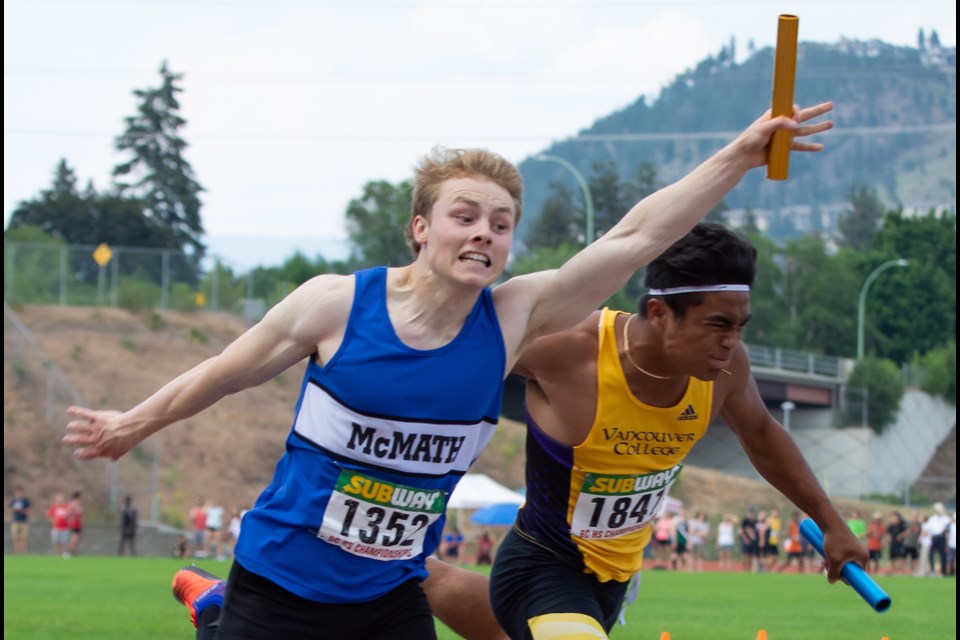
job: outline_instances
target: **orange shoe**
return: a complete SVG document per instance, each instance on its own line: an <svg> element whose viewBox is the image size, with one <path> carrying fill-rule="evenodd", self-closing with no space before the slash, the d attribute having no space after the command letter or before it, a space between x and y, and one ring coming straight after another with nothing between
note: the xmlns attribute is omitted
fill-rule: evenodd
<svg viewBox="0 0 960 640"><path fill-rule="evenodd" d="M177 572L174 577L172 584L173 597L189 609L192 623L196 629L198 619L203 610L212 605L222 606L226 582L218 577L195 566L187 566Z"/></svg>

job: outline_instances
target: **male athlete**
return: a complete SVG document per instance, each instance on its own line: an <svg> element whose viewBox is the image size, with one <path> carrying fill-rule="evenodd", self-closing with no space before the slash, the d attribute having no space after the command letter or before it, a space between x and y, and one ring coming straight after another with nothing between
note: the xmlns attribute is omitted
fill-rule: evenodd
<svg viewBox="0 0 960 640"><path fill-rule="evenodd" d="M718 415L735 432L751 461L764 478L819 524L825 533L827 580L835 582L845 561L865 564L868 554L829 501L788 432L768 412L758 392L741 335L750 317L749 290L754 278L756 249L719 225L700 224L648 266L645 283L650 290L641 298L637 315L603 309L571 329L535 340L513 369L527 379L527 501L498 551L491 577L490 594L497 621L512 639L606 638L619 613L631 578L642 568L643 549L650 540L652 522L682 468L682 461ZM467 582L477 590L483 578L457 574L439 562L430 563L431 577L423 584L435 614L456 629L488 629L470 637L495 637L478 595L467 608Z"/></svg>

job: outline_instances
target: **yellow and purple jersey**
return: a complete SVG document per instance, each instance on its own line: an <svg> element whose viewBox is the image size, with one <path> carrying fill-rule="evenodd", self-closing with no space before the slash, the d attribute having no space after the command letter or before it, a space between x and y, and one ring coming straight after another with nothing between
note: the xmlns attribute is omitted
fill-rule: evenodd
<svg viewBox="0 0 960 640"><path fill-rule="evenodd" d="M577 446L563 445L544 433L528 413L527 418L527 500L517 519L518 533L597 576L599 581L625 581L642 567L642 551L650 539L653 519L657 516L693 444L703 436L710 422L713 384L691 377L679 403L666 409L641 403L630 390L621 364L615 334L615 321L619 312L603 309L599 329L597 408L588 437Z"/></svg>

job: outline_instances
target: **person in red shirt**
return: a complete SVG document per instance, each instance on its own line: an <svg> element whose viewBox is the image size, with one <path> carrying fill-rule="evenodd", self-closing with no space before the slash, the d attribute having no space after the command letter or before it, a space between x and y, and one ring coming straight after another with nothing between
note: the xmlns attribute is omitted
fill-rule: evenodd
<svg viewBox="0 0 960 640"><path fill-rule="evenodd" d="M883 542L886 535L886 528L884 525L881 513L875 512L870 522L867 527L866 536L866 544L869 555L869 559L866 568L869 573L878 573L879 571L883 548Z"/></svg>
<svg viewBox="0 0 960 640"><path fill-rule="evenodd" d="M188 517L191 527L191 536L190 543L192 544L195 556L199 556L203 554L206 544L206 512L204 499L200 498L189 512Z"/></svg>
<svg viewBox="0 0 960 640"><path fill-rule="evenodd" d="M76 491L71 495L71 499L68 504L67 525L69 531L69 535L66 550L67 555L74 555L78 552L83 526L83 509L80 492Z"/></svg>
<svg viewBox="0 0 960 640"><path fill-rule="evenodd" d="M55 554L66 557L67 553L67 545L69 540L70 534L68 523L69 506L61 492L55 495L54 500L47 512L46 517L51 525L51 540Z"/></svg>

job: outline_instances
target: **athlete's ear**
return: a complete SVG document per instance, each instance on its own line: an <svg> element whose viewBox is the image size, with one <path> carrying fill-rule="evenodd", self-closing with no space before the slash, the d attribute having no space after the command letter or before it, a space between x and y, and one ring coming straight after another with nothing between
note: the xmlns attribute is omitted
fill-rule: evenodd
<svg viewBox="0 0 960 640"><path fill-rule="evenodd" d="M647 300L647 320L655 327L662 330L666 323L668 318L672 315L672 311L661 298L656 297L652 297Z"/></svg>
<svg viewBox="0 0 960 640"><path fill-rule="evenodd" d="M411 222L411 231L414 241L422 245L426 243L427 239L427 232L429 228L429 221L422 215L416 215Z"/></svg>

